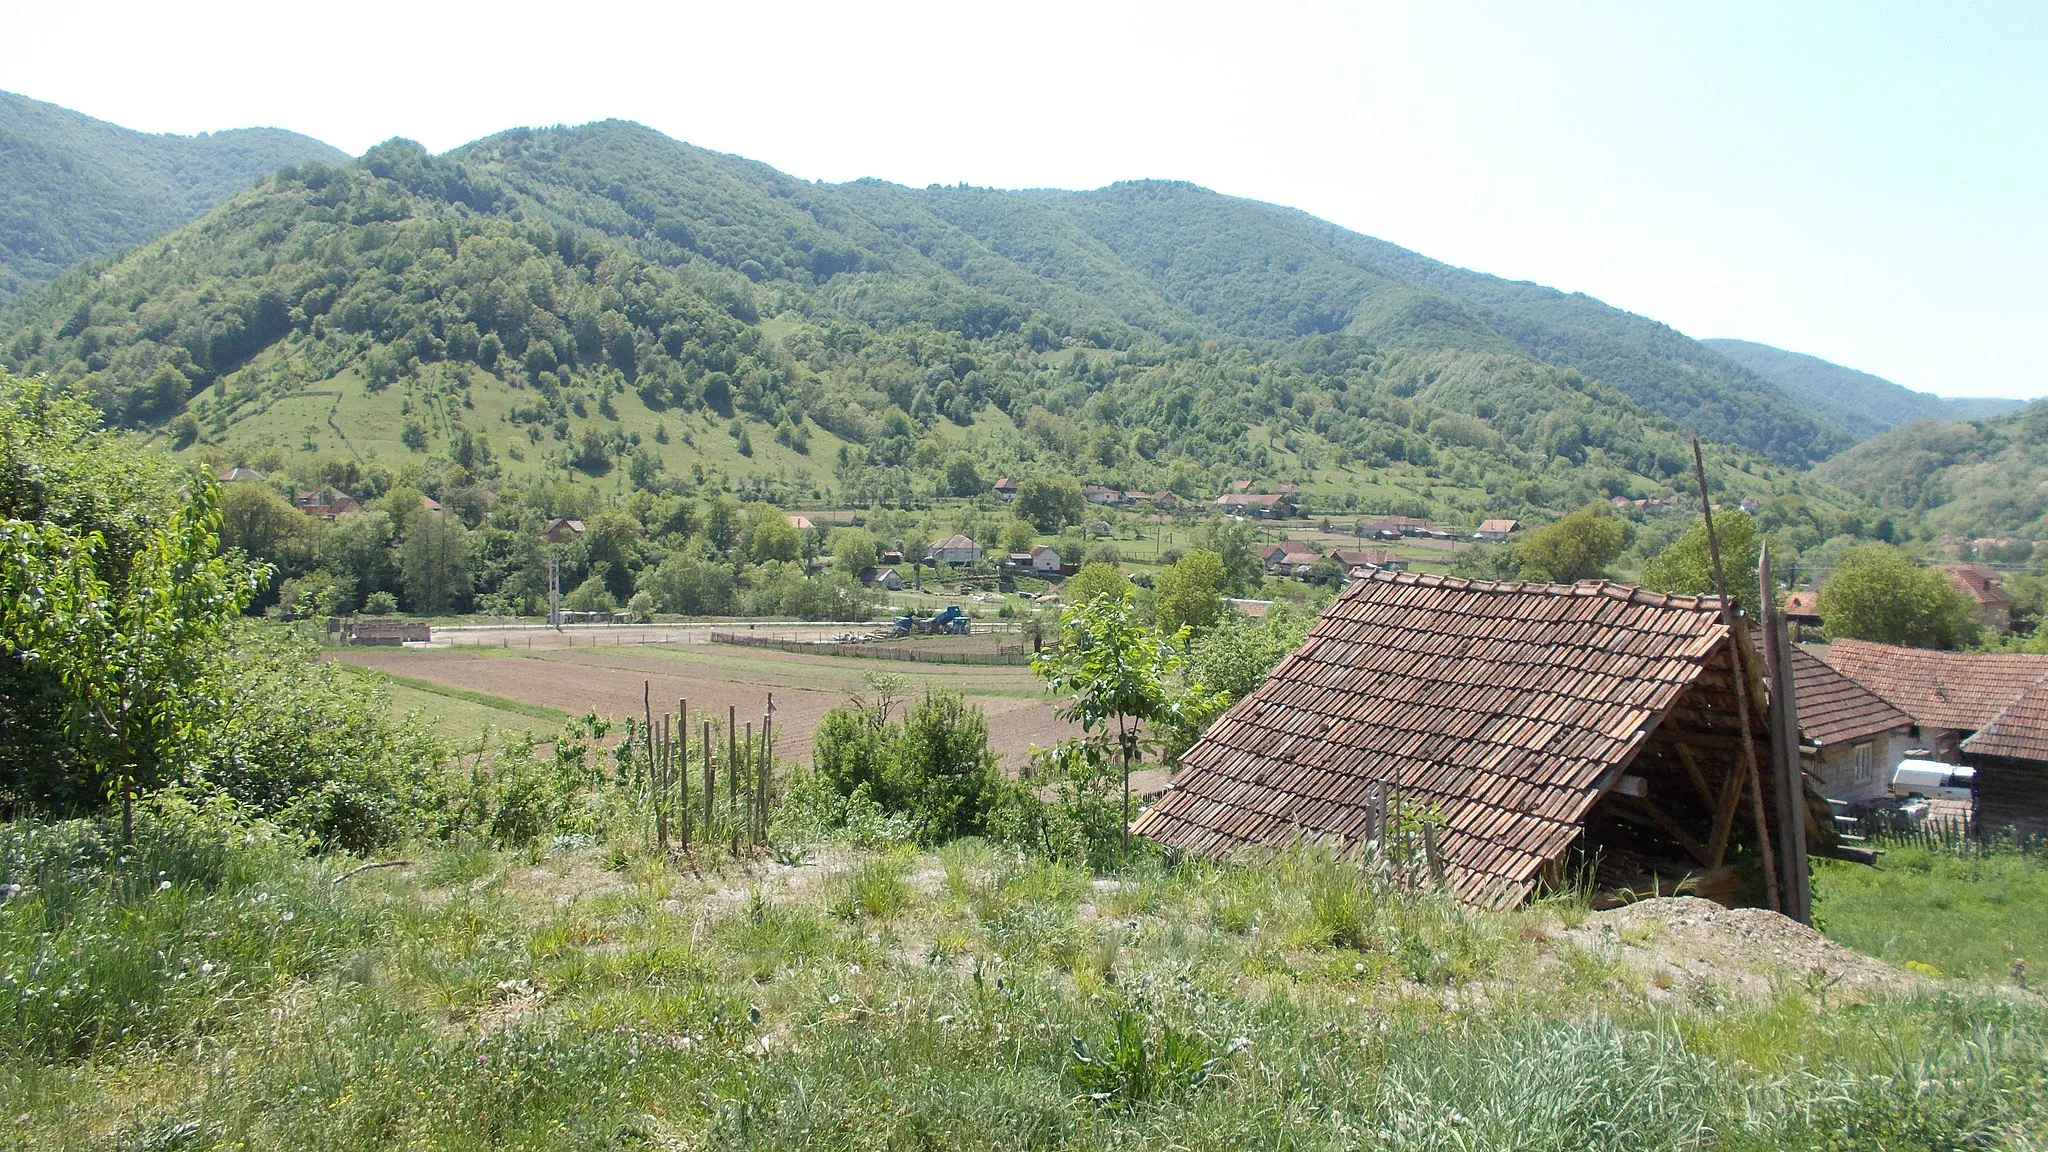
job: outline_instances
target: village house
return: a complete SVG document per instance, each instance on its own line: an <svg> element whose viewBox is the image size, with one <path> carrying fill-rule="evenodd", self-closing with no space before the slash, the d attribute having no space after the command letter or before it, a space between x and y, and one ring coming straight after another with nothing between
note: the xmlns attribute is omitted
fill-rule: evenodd
<svg viewBox="0 0 2048 1152"><path fill-rule="evenodd" d="M786 515L787 522L800 532L811 532L814 527L813 522L806 516L799 514L792 513Z"/></svg>
<svg viewBox="0 0 2048 1152"><path fill-rule="evenodd" d="M2010 632L2013 598L2005 589L2003 575L1982 565L1963 564L1947 567L1945 573L1950 582L1975 604L1984 628L2000 633Z"/></svg>
<svg viewBox="0 0 2048 1152"><path fill-rule="evenodd" d="M267 482L267 476L251 468L237 466L218 475L217 480L221 483L254 482Z"/></svg>
<svg viewBox="0 0 2048 1152"><path fill-rule="evenodd" d="M878 557L878 564L885 566L901 565L904 561L904 554L899 550L891 549L880 553Z"/></svg>
<svg viewBox="0 0 2048 1152"><path fill-rule="evenodd" d="M1313 564L1323 557L1306 542L1290 539L1276 543L1261 546L1256 551L1268 575L1295 575L1298 569Z"/></svg>
<svg viewBox="0 0 2048 1152"><path fill-rule="evenodd" d="M1435 531L1432 522L1426 519L1397 515L1377 518L1362 524L1364 533L1383 539L1426 536Z"/></svg>
<svg viewBox="0 0 2048 1152"><path fill-rule="evenodd" d="M1504 542L1519 528L1519 521L1512 519L1489 519L1480 524L1473 537L1474 539L1487 542Z"/></svg>
<svg viewBox="0 0 2048 1152"><path fill-rule="evenodd" d="M1028 567L1035 573L1042 575L1056 575L1062 571L1065 561L1057 549L1049 545L1039 545L1034 547L1026 554L1028 558Z"/></svg>
<svg viewBox="0 0 2048 1152"><path fill-rule="evenodd" d="M1963 742L1988 724L2048 674L2048 656L2023 654L1978 654L1914 648L1845 639L1829 644L1823 656L1829 665L1910 717L1915 726L1914 743L1943 761L1960 762Z"/></svg>
<svg viewBox="0 0 2048 1152"><path fill-rule="evenodd" d="M1364 568L1394 571L1405 571L1408 567L1408 561L1390 552L1379 549L1339 550L1329 553L1348 571Z"/></svg>
<svg viewBox="0 0 2048 1152"><path fill-rule="evenodd" d="M1794 641L1801 640L1806 632L1819 630L1823 622L1819 609L1819 595L1817 591L1795 591L1788 593L1780 612L1790 627Z"/></svg>
<svg viewBox="0 0 2048 1152"><path fill-rule="evenodd" d="M1096 484L1090 484L1083 487L1084 499L1091 504L1114 507L1125 503L1124 493L1116 489Z"/></svg>
<svg viewBox="0 0 2048 1152"><path fill-rule="evenodd" d="M1005 476L996 480L992 488L996 495L1006 501L1014 500L1017 494L1017 486L1011 478Z"/></svg>
<svg viewBox="0 0 2048 1152"><path fill-rule="evenodd" d="M2048 677L2036 682L1978 731L1960 744L1965 761L1975 769L1973 788L1974 816L1978 830L2013 833L2029 837L2048 836Z"/></svg>
<svg viewBox="0 0 2048 1152"><path fill-rule="evenodd" d="M1511 904L1590 865L1600 888L1671 892L1677 884L1724 902L1740 899L1730 848L1761 833L1738 809L1745 778L1737 692L1749 693L1750 740L1768 756L1767 703L1734 673L1734 635L1714 598L1663 594L1604 582L1544 586L1376 571L1350 586L1256 691L1237 703L1190 749L1168 790L1138 818L1133 830L1180 851L1212 857L1304 840L1347 852L1384 836L1389 809L1424 808L1443 820L1432 852L1447 888L1463 901L1487 905Z"/></svg>
<svg viewBox="0 0 2048 1152"><path fill-rule="evenodd" d="M298 493L293 500L294 505L307 514L320 519L331 520L362 509L360 502L329 484L312 491Z"/></svg>
<svg viewBox="0 0 2048 1152"><path fill-rule="evenodd" d="M976 565L981 559L982 549L965 535L956 534L949 537L934 541L926 551L925 562L936 567L941 565L955 567Z"/></svg>
<svg viewBox="0 0 2048 1152"><path fill-rule="evenodd" d="M550 545L562 545L574 540L586 530L581 519L567 518L556 518L549 521L543 528L542 539Z"/></svg>
<svg viewBox="0 0 2048 1152"><path fill-rule="evenodd" d="M1215 499L1215 506L1225 514L1263 518L1287 517L1294 512L1293 497L1279 493L1266 494L1229 493Z"/></svg>
<svg viewBox="0 0 2048 1152"><path fill-rule="evenodd" d="M900 591L904 585L900 575L893 567L871 567L862 569L856 577L862 585L889 591Z"/></svg>
<svg viewBox="0 0 2048 1152"><path fill-rule="evenodd" d="M1801 761L1812 785L1822 796L1856 805L1886 799L1896 766L1916 747L1912 717L1807 651L1796 647L1791 650Z"/></svg>

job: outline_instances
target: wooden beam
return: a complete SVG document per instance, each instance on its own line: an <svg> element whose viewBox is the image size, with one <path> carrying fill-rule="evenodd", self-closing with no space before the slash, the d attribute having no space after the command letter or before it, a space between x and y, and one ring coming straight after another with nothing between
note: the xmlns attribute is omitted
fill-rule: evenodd
<svg viewBox="0 0 2048 1152"><path fill-rule="evenodd" d="M1719 867L1709 862L1710 852L1703 845L1646 797L1632 799L1632 805L1615 804L1616 814L1639 823L1646 822L1671 837L1697 862L1709 868ZM1628 811L1632 806L1639 811Z"/></svg>
<svg viewBox="0 0 2048 1152"><path fill-rule="evenodd" d="M1717 798L1709 786L1701 769L1689 746L1681 743L1673 745L1677 755L1697 795L1710 812L1717 811Z"/></svg>

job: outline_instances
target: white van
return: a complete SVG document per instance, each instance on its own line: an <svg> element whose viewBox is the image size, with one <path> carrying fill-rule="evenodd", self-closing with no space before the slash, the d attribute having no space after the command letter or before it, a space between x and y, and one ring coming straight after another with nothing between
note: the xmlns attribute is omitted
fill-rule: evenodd
<svg viewBox="0 0 2048 1152"><path fill-rule="evenodd" d="M1891 792L1895 797L1904 798L1915 797L1957 799L1967 800L1971 797L1974 774L1972 767L1922 759L1904 759L1898 765L1891 783Z"/></svg>

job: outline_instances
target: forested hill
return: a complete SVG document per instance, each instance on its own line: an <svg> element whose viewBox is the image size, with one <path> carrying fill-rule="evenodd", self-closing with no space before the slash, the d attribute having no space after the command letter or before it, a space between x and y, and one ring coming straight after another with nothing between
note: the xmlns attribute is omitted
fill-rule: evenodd
<svg viewBox="0 0 2048 1152"><path fill-rule="evenodd" d="M0 301L45 282L79 261L129 248L199 216L282 165L312 160L336 162L347 158L340 151L308 137L272 128L239 129L192 137L142 134L11 93L0 92Z"/></svg>
<svg viewBox="0 0 2048 1152"><path fill-rule="evenodd" d="M1080 195L809 185L758 164L694 149L628 124L502 134L440 158L396 140L347 165L290 166L199 220L108 265L74 272L0 314L0 364L86 388L117 423L166 429L173 445L375 488L401 473L428 487L450 462L501 485L554 477L633 488L706 485L780 499L892 500L982 491L993 476L1049 472L1205 500L1230 478L1297 483L1326 505L1474 517L1539 514L1608 498L1673 492L1688 469L1679 423L1587 371L1549 364L1479 319L1486 306L1372 272L1336 256L1342 235L1298 215L1177 186L1137 185ZM1743 495L1792 494L1787 511L1825 539L1861 511L1737 447L1716 471ZM1731 396L1726 408L1775 436L1768 409ZM1228 291L1218 278L1268 245L1272 255ZM1184 246L1169 243L1163 212L1185 215Z"/></svg>
<svg viewBox="0 0 2048 1152"><path fill-rule="evenodd" d="M1705 338L1700 343L1783 388L1792 398L1860 438L1867 438L1917 420L1973 420L2004 414L2025 406L2023 401L1994 398L1947 398L1911 390L1883 378L1837 365L1823 359L1742 340Z"/></svg>
<svg viewBox="0 0 2048 1152"><path fill-rule="evenodd" d="M1185 183L1132 182L1090 192L1012 191L934 186L919 191L872 180L832 187L803 183L758 163L690 148L637 125L609 122L565 132L513 131L457 151L568 218L628 239L651 260L706 257L762 283L822 287L841 297L859 289L829 283L851 272L912 271L986 292L998 312L1021 305L1064 320L1064 334L1115 347L1130 343L1133 330L1170 339L1226 337L1277 343L1336 333L1360 337L1375 348L1500 353L1574 370L1705 436L1797 464L1824 457L1855 438L1787 397L1780 388L1662 325L1583 297L1457 269L1286 208L1227 197Z"/></svg>
<svg viewBox="0 0 2048 1152"><path fill-rule="evenodd" d="M1815 469L1820 476L1875 501L1919 515L1930 529L1966 536L2048 538L2048 401L2036 401L2018 412L1977 421L1921 421L1907 424L1852 448Z"/></svg>

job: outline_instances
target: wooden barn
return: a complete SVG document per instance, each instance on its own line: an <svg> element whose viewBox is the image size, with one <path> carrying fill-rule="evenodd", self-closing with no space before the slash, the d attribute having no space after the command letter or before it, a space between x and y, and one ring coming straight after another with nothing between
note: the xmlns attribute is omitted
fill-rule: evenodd
<svg viewBox="0 0 2048 1152"><path fill-rule="evenodd" d="M2026 837L2048 836L2048 679L2033 685L1960 746L1965 759L1974 769L1974 815L1977 827L1988 832L2013 832Z"/></svg>
<svg viewBox="0 0 2048 1152"><path fill-rule="evenodd" d="M1798 783L1781 790L1787 806L1765 821L1781 797L1772 779L1798 780L1774 752L1762 668L1741 618L1725 618L1717 598L1664 594L1603 582L1562 585L1486 582L1379 570L1356 579L1263 685L1220 718L1184 758L1184 768L1133 829L1169 847L1213 857L1305 840L1352 851L1375 835L1374 797L1390 796L1443 820L1438 847L1444 881L1459 898L1477 904L1512 904L1591 861L1602 889L1670 892L1680 884L1724 902L1762 902L1736 874L1735 861L1798 822L1796 867L1803 883L1807 829L1827 834ZM1739 632L1746 658L1739 679L1732 636Z"/></svg>

